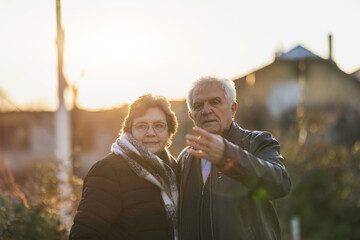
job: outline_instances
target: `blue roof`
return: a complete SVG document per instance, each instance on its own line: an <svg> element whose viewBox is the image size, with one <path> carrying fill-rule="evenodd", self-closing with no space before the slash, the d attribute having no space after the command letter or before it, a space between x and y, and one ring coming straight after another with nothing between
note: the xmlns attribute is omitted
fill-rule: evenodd
<svg viewBox="0 0 360 240"><path fill-rule="evenodd" d="M321 57L315 54L303 47L299 45L299 46L296 47L285 53L282 53L278 58L278 59L287 60L298 60L302 59L311 58L322 59Z"/></svg>

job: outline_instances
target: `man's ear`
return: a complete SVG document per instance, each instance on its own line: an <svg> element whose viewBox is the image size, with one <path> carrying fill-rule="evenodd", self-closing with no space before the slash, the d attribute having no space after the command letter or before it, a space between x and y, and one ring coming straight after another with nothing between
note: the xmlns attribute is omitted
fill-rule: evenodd
<svg viewBox="0 0 360 240"><path fill-rule="evenodd" d="M191 120L195 120L194 119L190 111L188 111L189 116Z"/></svg>
<svg viewBox="0 0 360 240"><path fill-rule="evenodd" d="M237 110L238 104L237 106L237 102L233 102L233 103L231 107L233 117L234 117Z"/></svg>

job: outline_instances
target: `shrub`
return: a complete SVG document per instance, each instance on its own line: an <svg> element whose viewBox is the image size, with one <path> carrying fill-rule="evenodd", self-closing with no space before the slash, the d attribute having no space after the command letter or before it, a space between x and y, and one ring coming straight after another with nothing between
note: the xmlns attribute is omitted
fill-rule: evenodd
<svg viewBox="0 0 360 240"><path fill-rule="evenodd" d="M2 162L0 169L0 240L14 239L19 240L48 240L64 240L68 237L67 227L60 220L59 210L62 208L62 203L66 201L71 203L70 216L74 214L80 198L82 181L69 173L70 178L68 184L73 189L72 193L64 198L59 189L59 181L57 177L59 163L49 160L44 161L37 161L35 165L28 169L26 173L21 176L25 181L21 184L17 184L6 163Z"/></svg>
<svg viewBox="0 0 360 240"><path fill-rule="evenodd" d="M61 225L56 215L48 212L38 207L26 207L24 203L15 198L8 195L0 194L0 239L5 240L10 240L14 239L19 240L36 240L43 239L41 240L52 239L65 239L66 232L61 227Z"/></svg>

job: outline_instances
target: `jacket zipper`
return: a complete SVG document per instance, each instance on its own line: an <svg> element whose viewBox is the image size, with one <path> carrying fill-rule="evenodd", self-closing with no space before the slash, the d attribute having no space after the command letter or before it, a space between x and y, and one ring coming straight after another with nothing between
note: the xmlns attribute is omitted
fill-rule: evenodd
<svg viewBox="0 0 360 240"><path fill-rule="evenodd" d="M181 169L180 174L179 194L179 199L178 204L179 202L178 211L178 224L177 228L178 228L177 232L178 236L178 239L181 239L180 232L181 234L182 217L182 201L181 201L183 194L183 184L185 173L184 174L185 165L185 161L184 164ZM182 161L184 161L183 158Z"/></svg>
<svg viewBox="0 0 360 240"><path fill-rule="evenodd" d="M198 208L200 212L198 221L199 227L201 224L202 212L202 208L203 204L204 194L206 184L206 180L204 183L202 179L203 178L202 174L201 163L200 165L200 174L201 182L203 183L201 189L201 194L199 204L199 208ZM200 238L202 238L201 235L201 230L199 233Z"/></svg>
<svg viewBox="0 0 360 240"><path fill-rule="evenodd" d="M212 200L213 194L212 194L214 191L213 192L214 180L213 173L214 175L213 165L211 165L211 168L209 176L210 178L210 198L209 202L210 220L211 230L212 240L214 240L215 239L213 223L213 213L212 208L213 210L213 198Z"/></svg>
<svg viewBox="0 0 360 240"><path fill-rule="evenodd" d="M203 198L205 189L205 184L203 184L201 194ZM202 202L202 197L201 199Z"/></svg>

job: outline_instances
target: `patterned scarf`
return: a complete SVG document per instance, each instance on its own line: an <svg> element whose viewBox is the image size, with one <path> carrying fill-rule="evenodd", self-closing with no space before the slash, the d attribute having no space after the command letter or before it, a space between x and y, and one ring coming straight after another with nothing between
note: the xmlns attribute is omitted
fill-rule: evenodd
<svg viewBox="0 0 360 240"><path fill-rule="evenodd" d="M112 152L123 157L128 163L131 169L140 177L145 179L159 187L161 191L161 197L162 197L167 215L171 222L174 229L174 236L175 240L178 239L177 234L177 215L178 195L178 191L176 183L176 177L174 172L169 165L156 155L152 153L144 146L139 142L130 134L128 133L121 136L112 144L111 149ZM169 153L165 148L165 152L168 158L171 159Z"/></svg>

